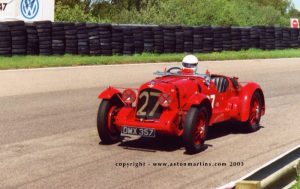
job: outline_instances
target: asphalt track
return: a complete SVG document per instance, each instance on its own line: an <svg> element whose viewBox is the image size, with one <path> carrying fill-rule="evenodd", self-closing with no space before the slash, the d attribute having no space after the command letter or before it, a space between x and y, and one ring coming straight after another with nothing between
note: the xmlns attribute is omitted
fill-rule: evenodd
<svg viewBox="0 0 300 189"><path fill-rule="evenodd" d="M241 177L282 153L300 144L300 59L278 59L274 60L265 60L202 62L199 67L201 72L208 68L212 72L238 76L241 81L255 81L260 83L265 93L267 110L261 122L261 129L257 132L248 134L242 132L231 123L214 126L209 131L206 150L196 155L185 155L181 141L172 138L148 139L138 139L126 138L123 143L107 146L100 144L96 129L96 115L98 106L100 102L97 98L98 93L109 84L121 86L135 86L153 77L151 73L166 66L180 65L176 63L160 64L109 66L95 66L68 68L0 71L0 188L143 188L214 188ZM177 166L157 167L154 163L178 163L199 163L196 167ZM118 167L115 163L133 163L146 164L139 167ZM227 163L227 166L200 166L200 163ZM242 162L243 166L229 166L231 162Z"/></svg>

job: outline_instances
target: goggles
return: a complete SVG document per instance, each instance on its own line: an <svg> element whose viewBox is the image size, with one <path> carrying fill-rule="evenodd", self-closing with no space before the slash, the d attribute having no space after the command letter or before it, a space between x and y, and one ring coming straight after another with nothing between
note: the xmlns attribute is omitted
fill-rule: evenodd
<svg viewBox="0 0 300 189"><path fill-rule="evenodd" d="M197 63L193 64L186 63L182 62L182 65L187 68L193 68L197 67Z"/></svg>

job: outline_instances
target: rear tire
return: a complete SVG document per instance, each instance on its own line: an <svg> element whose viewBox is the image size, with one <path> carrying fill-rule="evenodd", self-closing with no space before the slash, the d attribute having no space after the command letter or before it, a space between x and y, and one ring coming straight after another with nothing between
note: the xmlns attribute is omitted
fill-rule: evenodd
<svg viewBox="0 0 300 189"><path fill-rule="evenodd" d="M246 126L246 131L249 132L254 132L258 130L259 130L260 126L259 123L260 123L262 108L262 98L260 94L256 91L253 95L250 104L249 117L245 124Z"/></svg>
<svg viewBox="0 0 300 189"><path fill-rule="evenodd" d="M209 116L207 108L204 106L200 106L202 107L191 107L188 112L184 123L183 139L185 147L187 153L192 154L197 153L203 150L204 144L206 138L208 126Z"/></svg>
<svg viewBox="0 0 300 189"><path fill-rule="evenodd" d="M113 115L116 113L117 109L117 107L112 101L108 100L102 100L98 110L97 121L97 128L99 136L103 144L112 144L116 143L120 141L120 132L118 131L113 123L114 121Z"/></svg>

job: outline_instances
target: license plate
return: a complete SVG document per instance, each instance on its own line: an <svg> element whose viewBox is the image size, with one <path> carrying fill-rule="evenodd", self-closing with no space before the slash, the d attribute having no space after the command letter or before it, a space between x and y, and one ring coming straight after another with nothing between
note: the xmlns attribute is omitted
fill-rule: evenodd
<svg viewBox="0 0 300 189"><path fill-rule="evenodd" d="M155 129L147 128L139 128L133 127L123 126L121 132L122 135L136 135L144 137L155 137Z"/></svg>

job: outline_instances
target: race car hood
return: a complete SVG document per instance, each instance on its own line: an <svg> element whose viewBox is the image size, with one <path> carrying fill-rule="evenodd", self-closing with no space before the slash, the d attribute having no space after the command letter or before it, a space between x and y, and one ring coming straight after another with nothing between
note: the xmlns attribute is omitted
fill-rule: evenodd
<svg viewBox="0 0 300 189"><path fill-rule="evenodd" d="M191 77L192 78L184 77L160 77L146 83L141 86L139 92L140 92L146 89L154 89L159 91L163 93L166 93L170 95L175 99L179 99L181 100L180 104L182 105L186 103L191 96L198 92L201 92L201 86L199 80L197 80Z"/></svg>

